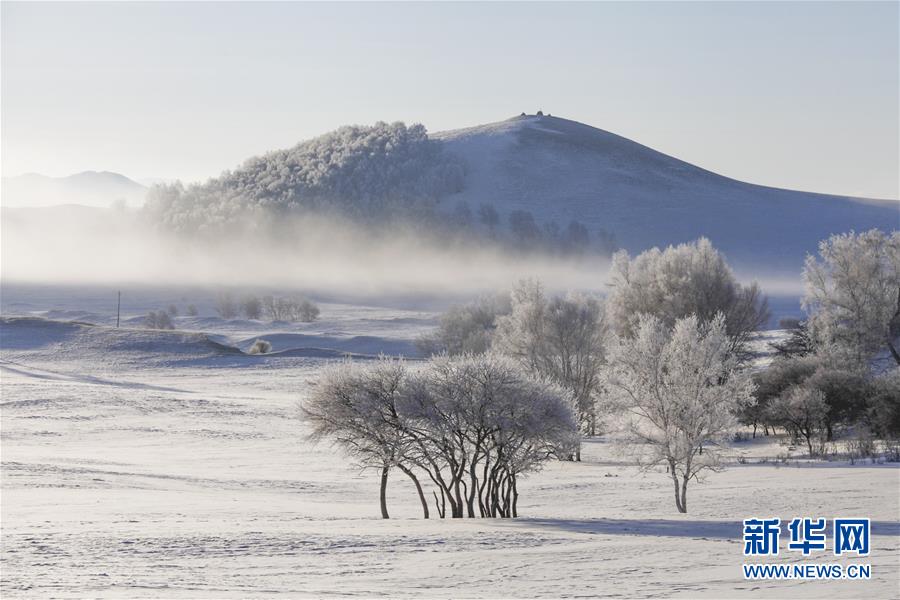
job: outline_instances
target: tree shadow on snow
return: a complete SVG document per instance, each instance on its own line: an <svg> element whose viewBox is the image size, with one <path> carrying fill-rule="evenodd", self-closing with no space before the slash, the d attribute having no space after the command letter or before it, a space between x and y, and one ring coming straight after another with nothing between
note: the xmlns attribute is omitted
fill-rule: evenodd
<svg viewBox="0 0 900 600"><path fill-rule="evenodd" d="M502 522L515 526L548 528L577 533L612 535L632 535L666 537L712 538L734 540L741 540L743 533L743 521L719 521L640 519L557 519L519 518ZM900 536L900 522L880 521L872 521L870 533L874 536ZM831 530L826 534L831 537Z"/></svg>

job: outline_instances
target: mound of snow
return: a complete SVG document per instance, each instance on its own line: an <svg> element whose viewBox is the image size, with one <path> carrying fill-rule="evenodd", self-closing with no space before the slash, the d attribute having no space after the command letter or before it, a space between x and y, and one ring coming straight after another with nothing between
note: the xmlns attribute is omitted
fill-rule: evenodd
<svg viewBox="0 0 900 600"><path fill-rule="evenodd" d="M108 327L76 322L57 321L40 318L18 317L0 318L0 350L6 360L16 361L28 357L38 357L44 362L93 359L109 364L167 364L172 362L244 355L239 349L214 340L202 333Z"/></svg>

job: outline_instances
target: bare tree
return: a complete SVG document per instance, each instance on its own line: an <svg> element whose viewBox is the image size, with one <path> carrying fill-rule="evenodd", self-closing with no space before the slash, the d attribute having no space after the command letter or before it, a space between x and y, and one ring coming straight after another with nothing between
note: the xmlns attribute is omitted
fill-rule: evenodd
<svg viewBox="0 0 900 600"><path fill-rule="evenodd" d="M734 423L734 414L752 399L753 384L748 372L739 370L722 314L705 323L693 315L676 321L672 328L656 316L645 315L638 318L631 328L632 336L620 336L611 351L608 384L625 410L632 418L628 426L632 442L641 453L638 461L646 468L665 464L674 484L676 508L682 513L687 512L687 488L690 481L699 478L704 471L720 469L720 458L716 443L724 438Z"/></svg>

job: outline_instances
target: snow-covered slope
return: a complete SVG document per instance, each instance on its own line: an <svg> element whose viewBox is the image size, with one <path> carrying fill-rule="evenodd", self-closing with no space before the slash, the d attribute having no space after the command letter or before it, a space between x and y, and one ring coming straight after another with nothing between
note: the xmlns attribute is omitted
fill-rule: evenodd
<svg viewBox="0 0 900 600"><path fill-rule="evenodd" d="M757 186L723 177L608 132L577 122L556 117L527 115L477 127L438 133L430 136L444 141L447 150L464 158L467 170L464 190L445 200L450 204L464 200L475 210L481 202L495 205L502 214L517 209L532 211L538 222L556 220L563 225L573 218L595 229L603 228L615 234L620 245L634 253L656 245L667 245L706 236L726 253L732 264L758 273L762 269L794 274L800 270L805 253L815 251L818 241L833 233L871 228L894 229L900 227L900 202L842 197Z"/></svg>

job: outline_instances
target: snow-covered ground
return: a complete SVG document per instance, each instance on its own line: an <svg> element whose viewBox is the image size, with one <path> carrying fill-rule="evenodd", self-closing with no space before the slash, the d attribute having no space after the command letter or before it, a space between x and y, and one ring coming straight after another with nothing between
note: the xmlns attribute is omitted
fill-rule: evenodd
<svg viewBox="0 0 900 600"><path fill-rule="evenodd" d="M519 520L422 520L416 495L403 476L394 475L389 488L390 521L379 519L377 475L358 471L328 445L311 446L296 411L323 365L349 351L361 355L411 350L414 338L434 324L432 313L324 304L320 323L274 327L254 322L223 323L210 317L180 318L178 333L108 327L109 314L85 304L81 317L107 323L92 326L30 318L0 322L0 376L2 380L2 597L262 597L266 596L513 597L897 597L900 592L900 469L890 464L813 463L778 459L803 454L768 438L733 444L730 467L689 488L689 514L677 514L666 473L639 473L606 437L587 441L583 463L556 462L522 482ZM743 580L741 519L766 516L869 517L874 521L872 552L868 559L836 558L828 551L806 557L785 550L769 562L872 563L871 581L776 582ZM256 336L272 340L279 353L260 357L240 353Z"/></svg>

